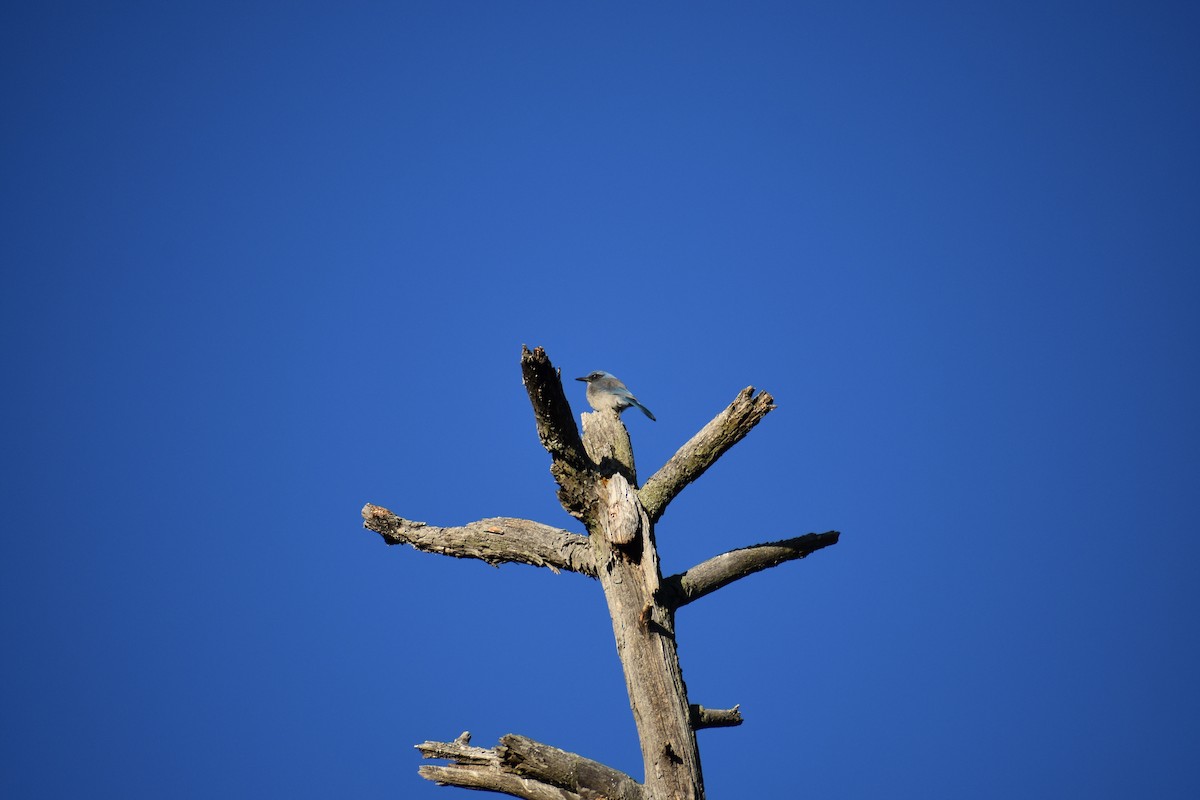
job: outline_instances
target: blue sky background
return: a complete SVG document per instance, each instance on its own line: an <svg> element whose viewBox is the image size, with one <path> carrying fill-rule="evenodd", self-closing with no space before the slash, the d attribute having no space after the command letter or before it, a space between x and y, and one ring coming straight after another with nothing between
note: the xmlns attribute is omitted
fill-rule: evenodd
<svg viewBox="0 0 1200 800"><path fill-rule="evenodd" d="M698 734L710 798L1196 797L1200 794L1197 347L1200 342L1200 15L1190 3L48 3L8 5L0 21L2 204L5 531L0 559L0 793L7 797L470 797L418 779L415 743L471 731L482 746L515 731L641 775L640 757L600 587L578 576L460 561L389 547L359 525L364 502L442 525L507 514L579 529L558 505L517 366L521 344L542 345L568 378L601 368L621 376L659 419L627 418L644 478L748 384L771 391L779 409L671 506L657 529L665 570L676 571L734 546L836 528L840 545L738 583L680 612L680 653L693 702L744 709L744 726ZM569 399L583 411L583 384L570 383Z"/></svg>

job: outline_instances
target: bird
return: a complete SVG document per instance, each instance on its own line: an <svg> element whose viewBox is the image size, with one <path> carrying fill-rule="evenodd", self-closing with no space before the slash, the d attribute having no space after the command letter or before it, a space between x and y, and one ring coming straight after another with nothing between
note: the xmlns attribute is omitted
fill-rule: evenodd
<svg viewBox="0 0 1200 800"><path fill-rule="evenodd" d="M608 372L602 371L593 371L586 376L575 379L587 383L586 398L591 407L596 410L612 409L618 413L631 406L637 406L651 421L656 421L654 415L634 397L624 383Z"/></svg>

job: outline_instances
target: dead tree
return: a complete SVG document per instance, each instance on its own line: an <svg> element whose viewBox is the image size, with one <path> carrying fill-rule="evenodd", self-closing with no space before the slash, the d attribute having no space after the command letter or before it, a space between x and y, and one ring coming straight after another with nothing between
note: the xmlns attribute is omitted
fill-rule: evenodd
<svg viewBox="0 0 1200 800"><path fill-rule="evenodd" d="M531 800L704 800L703 780L695 733L700 728L740 725L739 707L717 711L689 703L678 660L675 637L675 614L681 607L740 578L838 542L838 531L819 533L731 550L665 579L660 572L654 528L670 501L743 437L774 407L770 394L747 387L639 488L629 436L617 413L610 411L584 413L581 439L558 374L542 349L522 349L521 363L524 383L533 407L539 438L551 457L551 468L562 507L586 526L587 536L522 519L490 518L459 527L437 527L401 518L384 508L369 504L363 508L364 526L380 534L388 544L407 543L420 550L496 563L513 562L575 572L598 580L605 592L646 769L643 781L586 758L509 733L492 749L470 746L468 732L452 742L425 742L416 746L423 756L453 763L420 767L419 774L440 784L493 791Z"/></svg>

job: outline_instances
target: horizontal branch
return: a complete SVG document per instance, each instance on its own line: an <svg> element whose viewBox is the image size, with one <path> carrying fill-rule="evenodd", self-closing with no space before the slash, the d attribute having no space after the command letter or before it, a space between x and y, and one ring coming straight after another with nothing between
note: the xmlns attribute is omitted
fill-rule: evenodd
<svg viewBox="0 0 1200 800"><path fill-rule="evenodd" d="M470 745L471 734L465 730L457 739L451 742L441 742L427 741L414 746L420 751L423 758L431 758L452 760L461 765L498 766L500 762L499 755L495 749L476 747Z"/></svg>
<svg viewBox="0 0 1200 800"><path fill-rule="evenodd" d="M697 479L722 455L742 439L775 407L772 396L765 391L754 395L755 390L753 386L744 388L729 406L721 412L685 444L653 475L648 479L639 491L639 497L651 520L656 521L660 518L671 500L686 486Z"/></svg>
<svg viewBox="0 0 1200 800"><path fill-rule="evenodd" d="M801 559L820 549L837 543L841 534L837 530L823 533L813 533L787 540L756 545L727 552L705 561L683 572L664 579L663 586L666 602L675 609L717 590L739 579L790 560Z"/></svg>
<svg viewBox="0 0 1200 800"><path fill-rule="evenodd" d="M389 544L409 544L419 550L462 558L476 558L493 565L510 562L547 567L555 572L565 570L596 577L593 551L588 537L528 520L501 517L484 519L459 527L438 527L402 518L382 507L367 503L363 509L364 527L377 533Z"/></svg>
<svg viewBox="0 0 1200 800"><path fill-rule="evenodd" d="M597 796L615 800L642 800L643 786L627 774L596 761L512 733L502 737L497 751L507 767L519 774L531 777L589 797Z"/></svg>
<svg viewBox="0 0 1200 800"><path fill-rule="evenodd" d="M736 705L730 709L710 709L694 704L689 706L692 727L696 730L707 728L740 726L743 722L740 712L740 705Z"/></svg>
<svg viewBox="0 0 1200 800"><path fill-rule="evenodd" d="M440 785L449 785L463 788L490 791L506 794L526 800L586 800L581 795L556 787L508 773L477 766L447 766L425 765L418 768L419 775Z"/></svg>
<svg viewBox="0 0 1200 800"><path fill-rule="evenodd" d="M419 768L419 775L440 784L494 791L532 800L583 800L600 797L616 800L643 800L643 787L628 775L598 762L513 734L504 735L496 748L488 749L469 746L469 733L465 733L453 742L425 742L416 746L424 758L448 759L455 763L442 766L425 765Z"/></svg>

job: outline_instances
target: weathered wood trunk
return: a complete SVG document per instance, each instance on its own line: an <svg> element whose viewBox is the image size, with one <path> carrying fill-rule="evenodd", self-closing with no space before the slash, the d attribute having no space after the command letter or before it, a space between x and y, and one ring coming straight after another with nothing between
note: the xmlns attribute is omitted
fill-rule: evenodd
<svg viewBox="0 0 1200 800"><path fill-rule="evenodd" d="M704 797L702 775L695 734L690 721L689 705L677 655L673 610L663 603L661 591L662 581L652 524L628 481L637 479L628 433L615 411L599 411L583 414L583 442L588 453L601 468L597 489L597 513L593 519L584 518L591 536L597 570L608 604L618 653L622 663L631 705L639 734L645 768L644 790L651 800L700 800Z"/></svg>

